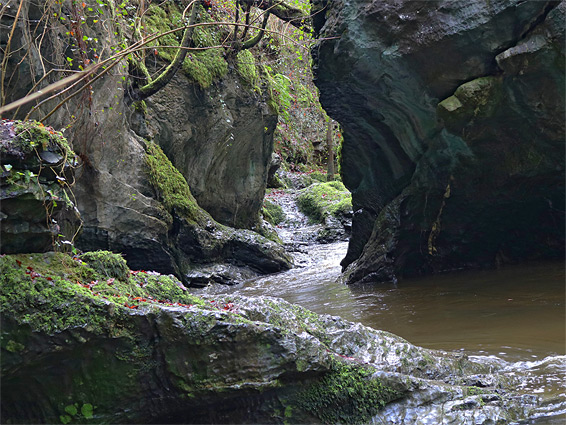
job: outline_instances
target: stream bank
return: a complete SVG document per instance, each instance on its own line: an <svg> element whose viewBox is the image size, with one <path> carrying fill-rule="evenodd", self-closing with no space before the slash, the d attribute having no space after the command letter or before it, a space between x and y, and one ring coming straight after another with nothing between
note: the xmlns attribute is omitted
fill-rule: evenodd
<svg viewBox="0 0 566 425"><path fill-rule="evenodd" d="M501 365L506 374L517 377L521 392L541 397L548 409L528 424L563 424L566 412L566 386L563 378L566 373L565 309L564 266L562 262L541 262L492 270L454 273L377 285L345 285L340 282L341 271L340 262L347 252L347 241L319 244L314 236L323 226L309 224L309 220L299 211L293 199L297 196L297 188L278 192L272 199L282 207L286 218L277 229L281 238L292 251L296 267L285 272L262 277L228 288L222 285L212 285L197 292L210 296L243 295L252 297L275 296L308 309L318 314L328 314L363 324L372 328L389 331L423 347L460 353L481 363ZM434 411L413 406L419 417L427 417L435 423L443 423ZM401 422L387 422L402 419L398 416L380 416L386 423L416 423L406 415Z"/></svg>
<svg viewBox="0 0 566 425"><path fill-rule="evenodd" d="M545 399L525 384L537 381L537 370L552 368L557 375L563 372L564 356L533 362L510 362L491 356L468 356L464 353L416 347L398 336L330 315L320 315L276 297L230 294L190 295L174 277L126 269L124 260L112 253L89 254L80 258L48 253L1 256L0 261L2 305L2 417L4 423L379 423L415 424L424 418L433 424L505 424L564 411L565 401L559 394Z"/></svg>

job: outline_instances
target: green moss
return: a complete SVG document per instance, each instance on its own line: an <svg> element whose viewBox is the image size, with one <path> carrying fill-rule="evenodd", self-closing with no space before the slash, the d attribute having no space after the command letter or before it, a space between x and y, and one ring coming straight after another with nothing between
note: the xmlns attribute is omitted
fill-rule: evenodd
<svg viewBox="0 0 566 425"><path fill-rule="evenodd" d="M66 158L73 158L75 155L67 141L60 132L56 131L51 127L45 127L42 123L35 121L14 121L13 127L15 138L10 141L3 140L0 144L0 154L5 153L9 153L15 148L26 154L36 151L50 150L61 153Z"/></svg>
<svg viewBox="0 0 566 425"><path fill-rule="evenodd" d="M22 351L26 348L25 347L23 344L16 342L12 340L9 340L6 345L6 350L13 353Z"/></svg>
<svg viewBox="0 0 566 425"><path fill-rule="evenodd" d="M146 143L146 163L148 167L149 180L156 190L162 201L164 206L169 213L176 213L190 221L199 222L209 217L198 205L190 190L185 178L173 165L159 146L152 142Z"/></svg>
<svg viewBox="0 0 566 425"><path fill-rule="evenodd" d="M208 306L201 298L188 294L176 278L155 273L137 272L124 274L122 257L106 252L96 252L82 255L88 259L95 258L87 263L78 258L61 253L6 255L0 258L0 303L3 312L13 317L19 322L29 324L33 330L55 333L66 329L81 327L98 334L103 333L115 336L131 336L128 330L120 324L128 311L134 308L148 308L160 304L174 304Z"/></svg>
<svg viewBox="0 0 566 425"><path fill-rule="evenodd" d="M236 68L239 74L245 81L250 87L256 87L258 79L258 74L253 54L248 50L239 51L236 58Z"/></svg>
<svg viewBox="0 0 566 425"><path fill-rule="evenodd" d="M298 395L296 403L299 407L308 411L320 419L323 423L334 424L338 423L349 424L370 423L373 416L386 404L397 397L396 392L382 383L379 379L373 376L376 371L373 367L365 367L361 365L352 365L337 361L333 365L332 370L322 379L308 388Z"/></svg>
<svg viewBox="0 0 566 425"><path fill-rule="evenodd" d="M297 205L302 212L314 221L321 222L328 216L337 216L348 213L352 208L351 194L345 187L342 182L336 181L322 183L316 183L300 191L297 201Z"/></svg>
<svg viewBox="0 0 566 425"><path fill-rule="evenodd" d="M164 34L173 29L180 28L184 25L181 14L176 6L172 4L157 5L153 4L147 9L146 17L144 22L147 33L152 34ZM182 36L182 28L179 31L167 34L162 36L155 41L151 43L151 46L158 47L158 53L160 57L170 62L173 60L177 49L170 47L160 47L161 46L179 46Z"/></svg>
<svg viewBox="0 0 566 425"><path fill-rule="evenodd" d="M283 211L282 207L266 199L265 199L263 203L262 213L265 219L266 220L273 225L277 225L282 222L285 218L285 214Z"/></svg>
<svg viewBox="0 0 566 425"><path fill-rule="evenodd" d="M81 260L85 261L91 268L104 277L120 279L126 281L129 277L130 271L124 258L119 254L115 254L108 251L94 251L85 253L80 256Z"/></svg>
<svg viewBox="0 0 566 425"><path fill-rule="evenodd" d="M224 57L222 48L212 48L210 49L190 51L187 55L182 65L183 71L203 88L207 88L217 79L225 75L228 71L228 65ZM152 5L148 10L147 17L145 21L146 29L149 33L164 33L176 28L181 28L184 24L181 12L173 2L167 2L160 5ZM223 33L213 26L203 26L194 28L193 39L194 46L198 48L204 48L221 45ZM179 46L182 36L183 30L178 31L161 37L154 44L160 57L170 63L175 56L177 49L159 46ZM198 6L200 9L199 14L200 22L209 22L202 6Z"/></svg>

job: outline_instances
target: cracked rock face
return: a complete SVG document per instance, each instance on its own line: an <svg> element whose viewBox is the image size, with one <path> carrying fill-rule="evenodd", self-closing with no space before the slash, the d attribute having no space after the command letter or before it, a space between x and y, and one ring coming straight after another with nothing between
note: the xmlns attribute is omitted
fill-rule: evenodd
<svg viewBox="0 0 566 425"><path fill-rule="evenodd" d="M316 22L321 39L315 49L316 79L324 108L344 127L342 170L344 183L353 192L354 216L351 242L344 262L346 282L379 281L454 269L479 267L534 258L561 258L564 254L564 19L566 4L560 1L534 2L507 0L488 2L473 1L318 2L318 7L326 7L325 18Z"/></svg>

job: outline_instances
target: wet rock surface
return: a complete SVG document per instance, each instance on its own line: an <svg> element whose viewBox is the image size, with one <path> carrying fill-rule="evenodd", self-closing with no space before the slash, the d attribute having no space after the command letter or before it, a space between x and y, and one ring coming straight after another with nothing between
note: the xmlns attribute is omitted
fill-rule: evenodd
<svg viewBox="0 0 566 425"><path fill-rule="evenodd" d="M284 217L282 221L277 224L277 231L288 250L292 251L301 246L314 243L328 243L347 240L351 229L351 212L348 208L337 211L334 215L329 212L329 206L340 203L346 196L340 196L336 194L336 199L327 204L323 204L317 212L316 218L309 217L300 209L298 198L313 184L317 185L322 182L314 180L307 175L288 172L280 172L280 180L286 181L289 187L285 189L275 189L268 192L266 196L267 200L281 207ZM313 200L325 195L315 194Z"/></svg>
<svg viewBox="0 0 566 425"><path fill-rule="evenodd" d="M523 394L518 389L535 365L511 364L498 359L468 358L462 354L419 348L399 337L330 315L318 315L277 298L234 295L200 296L186 295L177 279L138 271L129 277L114 273L101 262L94 273L78 260L54 255L0 258L2 294L2 418L7 423L52 423L68 420L92 419L93 423L278 423L359 423L378 422L412 424L425 420L431 423L488 424L514 422L549 410L535 394ZM59 261L67 273L87 275L95 281L64 282L56 272ZM131 291L138 290L124 303L120 287ZM564 368L564 359L555 358L556 368ZM47 305L39 311L33 306L41 300ZM564 409L564 401L558 401L554 409ZM85 260L94 268L94 257Z"/></svg>
<svg viewBox="0 0 566 425"><path fill-rule="evenodd" d="M321 1L317 4L327 6L325 18L316 20L322 39L315 50L316 78L324 108L344 127L345 140L342 151L342 172L345 185L352 191L354 210L351 244L344 263L348 282L393 280L401 276L412 276L457 269L483 267L535 258L564 258L564 24L565 2L525 2L509 0L493 3L449 1L437 2L371 2Z"/></svg>

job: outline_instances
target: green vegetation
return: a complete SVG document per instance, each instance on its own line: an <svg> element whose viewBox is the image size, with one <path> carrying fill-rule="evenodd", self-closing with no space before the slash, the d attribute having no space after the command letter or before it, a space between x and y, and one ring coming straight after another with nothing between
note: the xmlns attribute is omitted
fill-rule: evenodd
<svg viewBox="0 0 566 425"><path fill-rule="evenodd" d="M114 278L126 281L129 277L130 271L125 260L121 255L113 253L109 251L94 251L85 253L80 256L80 259L87 263L97 273L107 278Z"/></svg>
<svg viewBox="0 0 566 425"><path fill-rule="evenodd" d="M132 309L150 308L156 304L175 305L207 305L202 299L188 294L176 278L143 271L123 273L124 259L119 255L104 251L83 254L80 258L61 253L7 255L0 258L0 303L2 311L31 326L33 330L42 331L52 334L70 328L83 327L96 334L129 335L127 330L115 325L120 322L120 316ZM21 351L20 347L14 342L7 341L6 350ZM108 320L108 315L115 316L113 320Z"/></svg>
<svg viewBox="0 0 566 425"><path fill-rule="evenodd" d="M94 407L91 403L85 403L79 408L78 402L64 407L65 415L60 415L60 419L63 424L76 423L82 423L83 420L87 420L93 419Z"/></svg>
<svg viewBox="0 0 566 425"><path fill-rule="evenodd" d="M312 220L317 222L321 222L328 216L337 216L345 214L352 210L352 205L351 194L340 181L332 181L324 183L316 183L300 191L300 193L297 199L297 204L300 210Z"/></svg>
<svg viewBox="0 0 566 425"><path fill-rule="evenodd" d="M50 150L61 153L64 158L73 158L75 155L67 141L60 132L56 131L51 127L45 127L42 123L35 121L20 121L16 120L13 125L14 133L16 137L10 142L4 141L0 142L0 153L11 153L15 147L25 154L42 151L50 149Z"/></svg>
<svg viewBox="0 0 566 425"><path fill-rule="evenodd" d="M190 190L185 178L173 165L159 146L152 142L146 142L146 162L149 172L149 180L156 190L162 201L164 206L169 213L176 213L190 221L199 222L204 218L206 214L198 205Z"/></svg>
<svg viewBox="0 0 566 425"><path fill-rule="evenodd" d="M258 84L258 80L259 76L256 66L255 59L254 55L248 50L244 50L239 52L238 53L236 59L236 67L239 74L249 86L255 89L259 90Z"/></svg>
<svg viewBox="0 0 566 425"><path fill-rule="evenodd" d="M376 371L373 367L354 366L340 361L335 361L330 372L325 377L302 392L297 399L297 404L302 408L312 413L324 423L329 424L350 424L371 423L371 418L386 404L398 397L397 393L392 389L386 386L377 378L373 376Z"/></svg>
<svg viewBox="0 0 566 425"><path fill-rule="evenodd" d="M273 225L277 225L281 223L285 219L285 215L282 208L278 205L266 199L264 199L262 212L265 219L267 221Z"/></svg>
<svg viewBox="0 0 566 425"><path fill-rule="evenodd" d="M193 43L195 47L205 49L192 51L186 56L182 66L183 71L203 88L209 87L214 81L228 73L228 65L223 55L223 48L205 48L220 45L223 39L227 35L213 26L203 26L195 28L193 35ZM175 3L167 2L159 5L152 4L148 10L146 21L146 32L151 34L156 33L162 34L177 28L182 28L185 23L181 12ZM172 62L177 51L175 47L180 45L182 30L159 37L153 44L158 55L167 62ZM211 22L202 6L198 6L200 22Z"/></svg>

